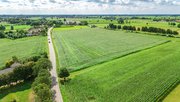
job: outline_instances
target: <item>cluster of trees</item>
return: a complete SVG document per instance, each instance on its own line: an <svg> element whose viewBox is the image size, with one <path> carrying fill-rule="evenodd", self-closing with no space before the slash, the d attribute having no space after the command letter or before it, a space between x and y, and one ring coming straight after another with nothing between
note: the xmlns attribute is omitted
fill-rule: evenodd
<svg viewBox="0 0 180 102"><path fill-rule="evenodd" d="M13 71L6 74L4 74L0 75L0 83L1 81L0 86L10 85L19 81L24 80L24 81L29 79L33 77L33 73L32 69L33 71L32 67L33 67L35 63L33 62L30 62L20 65L13 70Z"/></svg>
<svg viewBox="0 0 180 102"><path fill-rule="evenodd" d="M136 31L136 27L134 26L123 26L123 28L121 29L125 30Z"/></svg>
<svg viewBox="0 0 180 102"><path fill-rule="evenodd" d="M36 98L35 98L37 102L53 102L52 98L51 83L52 83L51 76L49 70L51 70L52 66L50 61L46 58L42 58L38 60L33 68L33 75L36 76L36 77L32 85L32 88L36 95Z"/></svg>
<svg viewBox="0 0 180 102"><path fill-rule="evenodd" d="M20 65L13 69L13 71L5 74L0 75L0 86L10 86L14 84L19 82L20 81L26 81L31 80L35 78L35 79L32 85L32 88L36 95L36 101L39 102L53 102L52 98L51 85L52 82L50 73L49 72L49 71L52 67L51 63L48 59L47 57L47 53L42 53L42 54L38 56L34 56L26 59L27 60L22 61L22 63ZM15 57L13 57L14 62L19 60Z"/></svg>
<svg viewBox="0 0 180 102"><path fill-rule="evenodd" d="M111 23L106 27L105 28L109 29L113 29L113 30L117 29L121 29L122 28L121 25L115 25L112 23Z"/></svg>
<svg viewBox="0 0 180 102"><path fill-rule="evenodd" d="M15 39L26 37L28 32L24 30L17 30L15 31L11 31L3 32L5 31L0 31L0 38L4 38Z"/></svg>
<svg viewBox="0 0 180 102"><path fill-rule="evenodd" d="M174 22L169 22L168 25L175 26L176 26L176 23Z"/></svg>
<svg viewBox="0 0 180 102"><path fill-rule="evenodd" d="M86 21L80 21L79 25L88 25L88 22Z"/></svg>
<svg viewBox="0 0 180 102"><path fill-rule="evenodd" d="M170 29L165 30L165 29L154 27L142 27L141 31L148 32L159 33L164 34L177 35L178 35L178 32L177 31L173 31Z"/></svg>
<svg viewBox="0 0 180 102"><path fill-rule="evenodd" d="M119 24L124 24L124 19L120 18L117 20Z"/></svg>

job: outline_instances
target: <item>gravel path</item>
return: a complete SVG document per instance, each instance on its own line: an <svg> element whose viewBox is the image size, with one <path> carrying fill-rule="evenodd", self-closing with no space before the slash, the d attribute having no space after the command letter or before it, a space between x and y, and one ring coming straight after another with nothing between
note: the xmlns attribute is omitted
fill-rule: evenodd
<svg viewBox="0 0 180 102"><path fill-rule="evenodd" d="M54 93L54 100L57 102L63 102L62 96L59 88L58 78L56 68L56 58L54 49L51 37L51 30L54 28L50 28L48 31L48 44L49 48L50 60L52 63L52 67L53 67L51 71L50 71L52 78L52 89Z"/></svg>

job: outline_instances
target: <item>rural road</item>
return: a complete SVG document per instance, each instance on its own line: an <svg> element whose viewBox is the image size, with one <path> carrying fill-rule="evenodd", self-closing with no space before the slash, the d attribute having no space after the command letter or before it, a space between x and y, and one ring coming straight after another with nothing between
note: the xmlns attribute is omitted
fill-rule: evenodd
<svg viewBox="0 0 180 102"><path fill-rule="evenodd" d="M56 59L55 52L52 41L51 34L51 30L54 28L49 28L48 31L48 41L49 51L50 57L49 55L50 59L51 63L52 61L52 67L53 67L51 71L50 71L52 78L52 90L54 93L54 101L57 102L63 102L62 96L59 88L58 78L56 68Z"/></svg>

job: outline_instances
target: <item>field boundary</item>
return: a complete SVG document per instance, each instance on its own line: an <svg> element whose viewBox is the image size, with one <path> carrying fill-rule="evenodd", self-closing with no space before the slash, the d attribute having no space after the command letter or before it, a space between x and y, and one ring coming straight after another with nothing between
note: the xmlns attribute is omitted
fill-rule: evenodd
<svg viewBox="0 0 180 102"><path fill-rule="evenodd" d="M93 65L89 65L83 68L81 68L74 70L70 71L72 74L74 72L83 70L90 67L102 64L107 62L121 58L129 55L143 51L153 48L157 47L164 44L171 42L171 40L168 40L166 41L156 45L152 46L142 49L141 49L134 51L131 52L117 57L112 58L108 60L103 61Z"/></svg>
<svg viewBox="0 0 180 102"><path fill-rule="evenodd" d="M179 85L180 81L178 80L177 80L173 83L175 84L172 84L164 93L163 92L161 96L157 98L156 102L162 102L171 92L172 91Z"/></svg>

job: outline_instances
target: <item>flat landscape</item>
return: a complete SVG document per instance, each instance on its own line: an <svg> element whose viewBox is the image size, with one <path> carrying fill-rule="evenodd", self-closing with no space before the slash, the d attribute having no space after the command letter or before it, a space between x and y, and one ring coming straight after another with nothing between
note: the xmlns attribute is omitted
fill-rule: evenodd
<svg viewBox="0 0 180 102"><path fill-rule="evenodd" d="M135 16L122 16L106 15L102 16L82 15L77 16L71 15L48 15L34 16L24 16L8 18L5 17L1 18L0 27L0 70L2 74L0 72L0 102L53 102L56 100L62 102L179 102L180 62L180 25L180 16ZM7 22L10 20L14 20L14 22ZM47 49L52 50L51 54ZM56 51L54 56L53 49ZM11 68L7 67L9 63ZM11 67L13 64L15 67ZM17 56L17 58L12 56Z"/></svg>
<svg viewBox="0 0 180 102"><path fill-rule="evenodd" d="M54 41L58 54L59 63L61 68L67 67L70 70L76 70L90 66L117 58L124 55L148 48L167 42L169 40L162 37L145 35L136 33L132 33L123 31L118 31L106 30L98 28L85 28L75 29L73 30L71 26L70 28L65 30L62 27L62 30L58 28L53 30L53 35Z"/></svg>
<svg viewBox="0 0 180 102"><path fill-rule="evenodd" d="M98 102L127 102L125 101L132 102L152 102L157 101L161 99L162 95L168 91L171 86L178 83L180 76L180 70L178 66L180 66L180 61L177 60L180 58L180 51L179 47L180 42L179 40L175 41L171 41L171 42L149 49L136 53L102 64L98 65L79 71L72 73L72 78L70 82L65 85L62 85L61 88L64 98L64 102L87 102L91 101Z"/></svg>
<svg viewBox="0 0 180 102"><path fill-rule="evenodd" d="M8 39L0 39L0 57L1 55L0 60L0 68L4 66L6 62L6 61L10 60L12 56L16 56L21 59L33 56L33 55L37 55L39 54L47 51L47 40L46 42L47 37L39 36L37 37L30 37L19 39L14 40Z"/></svg>

